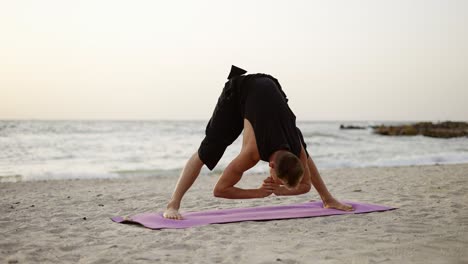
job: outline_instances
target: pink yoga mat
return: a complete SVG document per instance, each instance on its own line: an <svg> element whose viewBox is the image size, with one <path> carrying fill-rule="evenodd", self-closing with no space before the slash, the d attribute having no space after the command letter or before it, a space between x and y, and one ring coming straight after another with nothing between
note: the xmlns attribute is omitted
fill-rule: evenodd
<svg viewBox="0 0 468 264"><path fill-rule="evenodd" d="M113 222L122 223L133 223L140 224L151 229L161 229L168 228L172 229L193 227L206 225L247 221L261 221L285 219L335 215L350 214L357 214L391 210L396 208L378 205L353 202L346 201L347 204L351 204L356 210L348 212L332 209L327 209L322 207L322 202L309 202L297 204L277 206L253 207L245 208L225 209L182 213L184 220L177 220L165 219L161 213L144 213L125 218L119 216L111 218Z"/></svg>

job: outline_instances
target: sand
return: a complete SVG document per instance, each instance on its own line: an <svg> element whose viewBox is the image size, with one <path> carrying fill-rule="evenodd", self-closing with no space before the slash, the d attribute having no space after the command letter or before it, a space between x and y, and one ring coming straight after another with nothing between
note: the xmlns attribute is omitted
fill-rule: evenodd
<svg viewBox="0 0 468 264"><path fill-rule="evenodd" d="M348 215L261 222L247 222L205 226L179 230L152 230L134 225L123 225L112 222L109 218L116 215L124 215L163 210L175 184L177 178L170 177L100 180L56 180L0 184L0 263L249 263L468 263L468 164L322 170L322 176L336 198L399 207L394 211L357 215ZM184 199L183 210L190 211L210 209L296 203L319 198L314 190L305 195L290 197L270 197L262 199L242 200L227 200L212 197L211 191L218 177L213 175L200 177ZM245 175L241 182L242 187L257 187L265 175Z"/></svg>

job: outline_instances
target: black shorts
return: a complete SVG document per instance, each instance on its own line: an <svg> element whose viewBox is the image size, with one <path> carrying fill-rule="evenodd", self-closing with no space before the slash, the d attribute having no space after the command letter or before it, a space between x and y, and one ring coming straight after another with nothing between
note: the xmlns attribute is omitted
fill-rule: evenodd
<svg viewBox="0 0 468 264"><path fill-rule="evenodd" d="M212 171L223 155L227 147L235 141L241 133L243 129L243 120L240 103L240 97L238 89L235 88L233 83L229 80L226 84L219 98L213 113L206 127L205 131L206 135L198 150L198 154L203 163Z"/></svg>
<svg viewBox="0 0 468 264"><path fill-rule="evenodd" d="M243 81L242 77L236 80L227 81L219 98L213 113L206 127L205 133L205 137L201 143L198 152L199 157L204 164L211 170L215 168L217 164L222 157L227 147L231 145L239 136L242 132L244 124L243 118L244 112L241 95L240 86L245 85L248 90L249 81L255 78L257 76L251 76ZM307 147L302 134L298 127L297 130L302 144L308 157ZM280 87L281 91L286 98L286 96Z"/></svg>

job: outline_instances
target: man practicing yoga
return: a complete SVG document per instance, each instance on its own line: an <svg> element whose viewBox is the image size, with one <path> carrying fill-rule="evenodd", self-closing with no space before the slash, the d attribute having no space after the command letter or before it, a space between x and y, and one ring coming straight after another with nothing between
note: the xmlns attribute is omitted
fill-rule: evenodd
<svg viewBox="0 0 468 264"><path fill-rule="evenodd" d="M214 196L223 198L236 199L261 198L271 195L297 195L309 192L312 184L319 194L325 207L348 211L353 210L352 206L344 204L335 199L327 189L314 163L309 155L301 132L296 126L296 117L287 104L288 100L279 83L274 77L264 74L254 74L244 75L246 71L232 65L230 74L210 120L206 128L206 135L197 152L192 155L185 166L180 176L170 201L164 214L164 218L175 219L182 219L179 210L182 198L198 176L204 164L211 170L214 169L227 147L232 144L243 130L243 139L242 148L238 156L232 160L223 172L214 188ZM235 186L240 180L244 172L256 165L261 160L269 162L270 174L258 189L242 189Z"/></svg>

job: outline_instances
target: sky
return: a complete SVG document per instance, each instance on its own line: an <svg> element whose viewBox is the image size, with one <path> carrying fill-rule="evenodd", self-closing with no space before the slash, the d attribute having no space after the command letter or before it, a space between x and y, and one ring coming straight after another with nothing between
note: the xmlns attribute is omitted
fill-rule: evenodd
<svg viewBox="0 0 468 264"><path fill-rule="evenodd" d="M250 73L268 73L277 78L290 99L289 103L298 120L425 120L429 121L468 120L468 0L415 0L249 1L203 1L152 1L52 0L30 1L0 1L0 119L151 119L204 120L210 117L232 64L245 69Z"/></svg>

